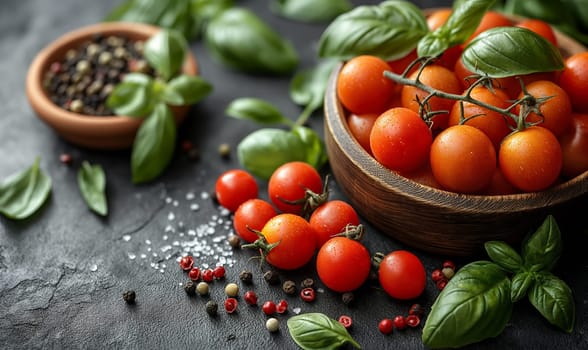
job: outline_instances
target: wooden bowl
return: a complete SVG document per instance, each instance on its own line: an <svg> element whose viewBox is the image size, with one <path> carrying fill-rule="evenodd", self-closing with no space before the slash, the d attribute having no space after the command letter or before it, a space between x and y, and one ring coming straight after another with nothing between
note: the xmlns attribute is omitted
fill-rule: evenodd
<svg viewBox="0 0 588 350"><path fill-rule="evenodd" d="M132 144L137 130L143 119L116 115L108 116L96 116L74 113L60 107L52 102L42 85L43 78L51 63L62 60L68 50L72 48L76 48L96 34L121 36L133 40L145 40L159 31L158 27L138 23L110 22L87 26L67 33L51 43L39 52L30 65L26 79L26 92L28 100L38 117L54 129L58 134L71 143L90 148L111 150L129 148ZM198 71L196 60L192 54L188 53L183 68L185 74L196 75ZM184 119L190 108L182 106L181 108L173 108L175 118L179 125Z"/></svg>
<svg viewBox="0 0 588 350"><path fill-rule="evenodd" d="M348 113L337 99L336 82L342 63L331 75L325 97L325 141L332 171L341 189L364 218L380 231L409 246L432 253L453 256L474 256L483 252L483 243L492 240L502 240L512 244L518 243L529 230L536 229L548 214L557 214L569 209L586 197L588 190L588 171L572 179L541 192L493 196L459 194L429 187L415 182L385 168L363 149L350 132L346 119ZM559 41L567 54L587 50L582 46L557 32Z"/></svg>

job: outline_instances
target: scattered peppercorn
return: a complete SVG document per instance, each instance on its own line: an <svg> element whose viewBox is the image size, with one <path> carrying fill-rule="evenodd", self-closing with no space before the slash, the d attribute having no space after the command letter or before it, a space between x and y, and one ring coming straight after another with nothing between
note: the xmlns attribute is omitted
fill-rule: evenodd
<svg viewBox="0 0 588 350"><path fill-rule="evenodd" d="M457 269L456 268L456 266L454 262L450 260L445 260L442 265L443 268L449 268L453 270Z"/></svg>
<svg viewBox="0 0 588 350"><path fill-rule="evenodd" d="M245 284L251 284L253 280L253 276L251 271L245 270L244 270L240 272L239 277L241 281Z"/></svg>
<svg viewBox="0 0 588 350"><path fill-rule="evenodd" d="M406 317L406 324L410 327L417 327L420 323L420 317L419 317L415 315L410 315Z"/></svg>
<svg viewBox="0 0 588 350"><path fill-rule="evenodd" d="M214 273L212 269L208 268L209 269L205 269L202 273L202 278L204 282L208 282L209 283L213 281L214 279Z"/></svg>
<svg viewBox="0 0 588 350"><path fill-rule="evenodd" d="M355 297L353 292L346 292L342 294L342 300L345 305L349 305L350 304L354 301Z"/></svg>
<svg viewBox="0 0 588 350"><path fill-rule="evenodd" d="M237 310L238 302L235 298L231 297L230 297L225 300L224 305L226 312L230 314L235 312Z"/></svg>
<svg viewBox="0 0 588 350"><path fill-rule="evenodd" d="M194 260L192 256L188 255L183 257L182 257L179 262L180 267L185 271L189 271L192 269L194 262Z"/></svg>
<svg viewBox="0 0 588 350"><path fill-rule="evenodd" d="M239 293L239 288L237 284L234 283L230 283L225 286L225 294L229 297L236 297Z"/></svg>
<svg viewBox="0 0 588 350"><path fill-rule="evenodd" d="M271 317L273 318L268 318L266 321L266 329L271 332L277 332L279 329L279 320L275 318Z"/></svg>
<svg viewBox="0 0 588 350"><path fill-rule="evenodd" d="M291 280L287 280L283 283L282 288L282 289L286 294L291 295L292 295L296 294L297 290L297 288L295 282Z"/></svg>
<svg viewBox="0 0 588 350"><path fill-rule="evenodd" d="M280 314L283 314L287 312L288 308L288 303L286 300L282 299L276 305L276 312Z"/></svg>
<svg viewBox="0 0 588 350"><path fill-rule="evenodd" d="M269 300L265 302L264 302L262 306L262 309L263 313L269 316L275 313L276 311L276 305L273 301Z"/></svg>
<svg viewBox="0 0 588 350"><path fill-rule="evenodd" d="M188 274L189 278L193 281L197 281L199 280L201 276L201 272L199 268L195 267L193 267L189 272Z"/></svg>
<svg viewBox="0 0 588 350"><path fill-rule="evenodd" d="M60 156L60 162L66 165L70 165L72 163L73 159L73 158L70 154L66 153L62 153Z"/></svg>
<svg viewBox="0 0 588 350"><path fill-rule="evenodd" d="M269 270L265 272L263 276L266 282L271 285L276 285L280 283L280 278L277 272L272 270Z"/></svg>
<svg viewBox="0 0 588 350"><path fill-rule="evenodd" d="M308 287L301 290L300 295L301 299L306 302L310 302L314 301L316 296L314 288Z"/></svg>
<svg viewBox="0 0 588 350"><path fill-rule="evenodd" d="M407 325L407 322L405 317L400 315L397 315L393 320L394 325L396 329L401 330L405 329Z"/></svg>
<svg viewBox="0 0 588 350"><path fill-rule="evenodd" d="M135 303L136 298L136 294L134 290L128 290L123 293L123 297L124 301L128 304L132 304Z"/></svg>
<svg viewBox="0 0 588 350"><path fill-rule="evenodd" d="M305 278L301 283L301 287L302 289L309 288L314 288L315 283L313 279L311 278Z"/></svg>
<svg viewBox="0 0 588 350"><path fill-rule="evenodd" d="M211 300L210 300L205 304L206 311L210 316L214 316L217 314L218 310L218 305L215 301Z"/></svg>
<svg viewBox="0 0 588 350"><path fill-rule="evenodd" d="M352 324L352 318L349 316L345 315L341 315L338 320L338 322L344 326L347 329L351 328Z"/></svg>
<svg viewBox="0 0 588 350"><path fill-rule="evenodd" d="M235 234L228 236L228 241L229 245L233 248L238 249L241 247L241 241L238 235L233 235Z"/></svg>
<svg viewBox="0 0 588 350"><path fill-rule="evenodd" d="M226 271L224 267L222 266L216 266L213 270L213 275L215 279L222 279L225 277Z"/></svg>
<svg viewBox="0 0 588 350"><path fill-rule="evenodd" d="M197 291L199 295L204 296L208 295L209 291L209 287L208 283L204 282L199 282L196 287L196 291Z"/></svg>
<svg viewBox="0 0 588 350"><path fill-rule="evenodd" d="M445 288L448 282L447 279L444 278L436 282L437 289L441 291L442 290Z"/></svg>
<svg viewBox="0 0 588 350"><path fill-rule="evenodd" d="M390 319L387 318L383 319L379 322L378 327L380 332L386 335L391 334L393 330L393 321Z"/></svg>
<svg viewBox="0 0 588 350"><path fill-rule="evenodd" d="M184 284L184 289L187 294L191 296L195 295L197 286L196 285L191 279Z"/></svg>
<svg viewBox="0 0 588 350"><path fill-rule="evenodd" d="M455 272L453 268L448 267L444 267L442 270L442 272L446 279L450 279L454 276Z"/></svg>
<svg viewBox="0 0 588 350"><path fill-rule="evenodd" d="M257 294L253 291L249 290L251 291L247 291L244 295L244 298L245 302L249 305L257 305L257 301L258 299Z"/></svg>
<svg viewBox="0 0 588 350"><path fill-rule="evenodd" d="M425 310L423 306L419 304L413 304L409 310L409 315L415 315L421 318L424 316L425 312Z"/></svg>
<svg viewBox="0 0 588 350"><path fill-rule="evenodd" d="M230 158L231 150L231 148L229 144L227 143L223 143L219 145L218 150L219 155L223 158L226 159Z"/></svg>

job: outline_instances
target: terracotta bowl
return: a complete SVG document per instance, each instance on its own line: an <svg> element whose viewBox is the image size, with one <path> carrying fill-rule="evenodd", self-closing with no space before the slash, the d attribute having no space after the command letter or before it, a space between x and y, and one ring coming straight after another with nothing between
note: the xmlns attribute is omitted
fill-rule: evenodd
<svg viewBox="0 0 588 350"><path fill-rule="evenodd" d="M490 240L501 240L517 244L528 231L536 228L547 214L554 214L570 208L588 193L588 171L571 180L557 185L542 192L494 196L456 194L419 184L385 168L363 149L350 132L346 119L348 113L338 100L336 92L337 77L342 64L331 75L325 98L325 140L332 172L342 190L364 218L380 231L411 247L436 254L454 256L473 256L483 252L483 243ZM567 54L587 50L582 46L558 33L558 39Z"/></svg>
<svg viewBox="0 0 588 350"><path fill-rule="evenodd" d="M96 34L122 36L134 40L146 40L160 29L154 26L136 23L110 22L87 26L67 33L48 45L37 54L29 68L26 79L26 92L29 102L39 118L53 128L58 134L71 143L90 148L111 150L128 148L132 145L137 129L143 120L124 116L99 116L85 115L71 112L58 106L51 101L42 85L43 78L51 63L62 60L69 48L76 48ZM183 67L184 74L196 75L198 71L196 58L189 52ZM189 110L189 107L173 108L177 123L181 123Z"/></svg>

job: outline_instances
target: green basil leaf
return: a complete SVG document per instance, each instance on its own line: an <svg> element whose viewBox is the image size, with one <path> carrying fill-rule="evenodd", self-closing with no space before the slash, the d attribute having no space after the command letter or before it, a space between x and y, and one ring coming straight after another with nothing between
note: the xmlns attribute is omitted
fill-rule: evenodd
<svg viewBox="0 0 588 350"><path fill-rule="evenodd" d="M144 49L144 56L151 66L167 81L176 75L182 68L187 50L188 45L185 38L175 30L163 29L146 41Z"/></svg>
<svg viewBox="0 0 588 350"><path fill-rule="evenodd" d="M459 269L440 294L434 303L423 329L422 340L425 346L432 348L440 348L459 347L478 342L487 338L494 337L501 333L511 317L513 306L510 294L510 281L503 270L497 265L488 261L478 261L469 264Z"/></svg>
<svg viewBox="0 0 588 350"><path fill-rule="evenodd" d="M215 16L210 22L205 33L205 42L212 57L221 63L231 68L250 73L283 74L289 74L295 69L299 61L298 55L293 45L281 36L252 12L243 8L230 8Z"/></svg>
<svg viewBox="0 0 588 350"><path fill-rule="evenodd" d="M133 146L131 159L132 179L133 183L143 183L154 179L162 173L172 159L176 140L176 124L171 110L164 104L157 104L152 114L148 116L139 128Z"/></svg>
<svg viewBox="0 0 588 350"><path fill-rule="evenodd" d="M514 249L504 242L498 241L489 241L484 244L487 253L491 260L504 269L508 271L513 273L518 272L522 268L523 264L523 260L521 257Z"/></svg>
<svg viewBox="0 0 588 350"><path fill-rule="evenodd" d="M313 130L307 127L297 126L292 129L292 133L299 137L303 144L305 149L306 157L305 161L314 167L314 168L319 169L327 162L328 158L325 147L324 143L318 134Z"/></svg>
<svg viewBox="0 0 588 350"><path fill-rule="evenodd" d="M368 5L360 6L348 12L337 17L326 29L321 36L319 43L319 57L331 57L344 60L363 54L378 56L386 60L392 60L403 57L415 48L420 39L429 32L425 17L417 6L407 1L399 1L389 0L376 5Z"/></svg>
<svg viewBox="0 0 588 350"><path fill-rule="evenodd" d="M531 287L528 294L531 303L550 323L569 333L573 331L575 320L575 306L572 291L566 283L550 273L545 272L539 275L536 282Z"/></svg>
<svg viewBox="0 0 588 350"><path fill-rule="evenodd" d="M20 220L25 219L33 214L44 204L50 193L52 185L51 180L47 175L40 170L39 165L40 161L38 157L29 168L21 172L12 175L0 182L0 213L8 218Z"/></svg>
<svg viewBox="0 0 588 350"><path fill-rule="evenodd" d="M169 99L164 99L166 103L173 105L191 105L197 103L210 94L213 88L211 84L199 76L190 76L184 74L174 78L166 84L164 96L169 96L173 98Z"/></svg>
<svg viewBox="0 0 588 350"><path fill-rule="evenodd" d="M152 78L144 74L138 73L132 73L126 75L122 82L116 85L106 101L108 107L112 109L117 115L121 115L133 117L144 117L152 112L155 105L154 82Z"/></svg>
<svg viewBox="0 0 588 350"><path fill-rule="evenodd" d="M293 123L286 117L273 105L261 99L255 98L239 98L232 101L226 109L225 112L228 116L238 119L250 120L260 124L281 124L290 125Z"/></svg>
<svg viewBox="0 0 588 350"><path fill-rule="evenodd" d="M343 345L348 343L352 345L356 348L361 349L361 347L349 334L343 325L336 321L321 313L306 313L293 316L288 319L287 324L289 332L295 343L304 350L321 349L327 350L332 349L338 349Z"/></svg>
<svg viewBox="0 0 588 350"><path fill-rule="evenodd" d="M277 14L288 19L306 22L329 22L339 15L352 9L353 5L349 0L273 0L270 4L270 9Z"/></svg>
<svg viewBox="0 0 588 350"><path fill-rule="evenodd" d="M553 216L549 215L544 221L534 234L529 237L523 244L522 253L524 264L527 270L535 272L540 271L550 271L556 263L560 256L562 251L561 234L558 226Z"/></svg>
<svg viewBox="0 0 588 350"><path fill-rule="evenodd" d="M527 292L534 281L532 273L526 272L517 272L513 277L511 281L511 299L513 303L518 301L522 299L527 293Z"/></svg>
<svg viewBox="0 0 588 350"><path fill-rule="evenodd" d="M290 97L296 104L308 107L312 111L316 110L323 105L324 96L330 76L338 62L337 60L323 60L318 65L311 69L305 70L295 75L291 81L290 86Z"/></svg>
<svg viewBox="0 0 588 350"><path fill-rule="evenodd" d="M242 167L261 179L269 179L274 170L285 163L292 161L306 161L306 150L305 145L298 136L291 132L279 129L267 128L254 131L243 139L239 144L237 148L238 159Z"/></svg>
<svg viewBox="0 0 588 350"><path fill-rule="evenodd" d="M233 6L234 0L191 0L191 15L194 23L192 37L197 38L203 36L206 28L211 19L215 17L215 16Z"/></svg>
<svg viewBox="0 0 588 350"><path fill-rule="evenodd" d="M463 52L461 58L466 68L475 73L484 74L495 78L522 75L538 72L554 71L563 69L563 60L559 50L548 41L539 35L525 28L513 27L496 27L483 32L470 42Z"/></svg>
<svg viewBox="0 0 588 350"><path fill-rule="evenodd" d="M98 214L104 216L108 214L108 209L105 191L106 185L106 177L101 165L91 165L88 161L83 161L77 175L78 186L83 197L89 208Z"/></svg>
<svg viewBox="0 0 588 350"><path fill-rule="evenodd" d="M445 23L434 31L429 33L418 42L417 51L419 57L428 56L435 57L440 55L447 49L456 45L464 43L475 31L484 15L494 2L494 0L456 0L453 5L451 14Z"/></svg>

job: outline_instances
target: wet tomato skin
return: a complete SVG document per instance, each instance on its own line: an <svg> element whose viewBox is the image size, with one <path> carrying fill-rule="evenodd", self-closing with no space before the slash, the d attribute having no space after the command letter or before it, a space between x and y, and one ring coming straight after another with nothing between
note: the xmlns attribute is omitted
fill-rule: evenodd
<svg viewBox="0 0 588 350"><path fill-rule="evenodd" d="M387 294L396 299L405 300L414 299L421 295L424 290L426 282L426 271L421 261L417 256L410 252L405 250L396 250L386 255L380 264L378 274L380 284Z"/></svg>
<svg viewBox="0 0 588 350"><path fill-rule="evenodd" d="M316 264L317 272L322 282L330 289L337 292L347 292L352 291L360 287L367 279L369 275L371 266L371 258L369 253L365 246L359 242L345 237L334 237L327 241L320 249L317 255Z"/></svg>
<svg viewBox="0 0 588 350"><path fill-rule="evenodd" d="M274 267L285 270L293 270L301 267L309 262L314 255L316 248L316 240L315 235L309 223L302 217L294 214L286 213L282 213L270 219L264 226L261 232L268 244L276 244L267 254L266 261Z"/></svg>

